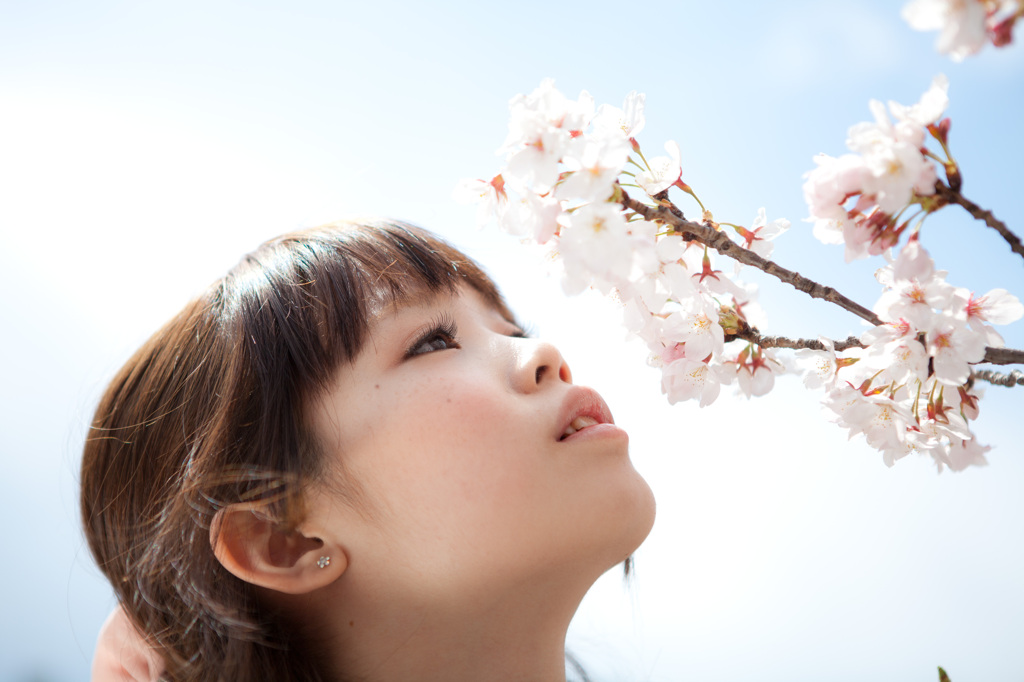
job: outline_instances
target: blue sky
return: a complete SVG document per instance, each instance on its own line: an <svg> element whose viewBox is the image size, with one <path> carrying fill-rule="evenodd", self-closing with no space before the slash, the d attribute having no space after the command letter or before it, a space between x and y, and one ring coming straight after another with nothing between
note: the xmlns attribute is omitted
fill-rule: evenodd
<svg viewBox="0 0 1024 682"><path fill-rule="evenodd" d="M811 237L800 185L815 153L840 154L849 125L869 118L869 98L914 103L939 71L949 75L953 150L963 167L966 194L1023 231L1019 162L1024 154L1024 49L992 50L959 64L933 52L933 34L914 33L899 19L899 3L646 3L641 11L610 3L384 2L347 7L325 2L0 2L0 210L4 377L0 408L0 506L8 521L9 550L0 570L0 679L84 679L95 633L113 603L81 540L76 513L75 473L85 426L104 383L134 348L199 290L261 241L283 231L356 214L381 214L414 221L444 234L488 266L522 316L559 345L578 380L598 387L631 433L633 457L659 497L659 522L638 556L638 577L630 591L614 575L602 580L582 607L569 641L599 679L933 680L940 663L958 680L1009 680L1024 677L1023 503L1018 492L1024 471L1018 436L1022 389L990 388L975 431L994 446L987 469L938 476L923 459L885 469L877 454L825 422L797 380L781 381L774 394L754 402L727 396L710 408L665 405L642 348L622 341L615 308L590 295L567 301L526 251L505 235L473 228L474 210L451 202L451 189L462 176L490 176L498 167L509 99L551 77L571 97L586 88L600 102L618 104L631 89L647 93L647 126L639 141L655 156L668 138L679 142L685 178L721 221L750 222L760 206L795 225L776 247L778 261L871 305L879 294L872 261L845 266L840 248L821 245ZM1024 268L993 233L949 209L929 220L923 239L952 283L982 292L999 286L1024 295ZM761 292L770 334L846 336L861 329L853 318L767 282ZM1009 345L1024 347L1021 322L1004 331Z"/></svg>

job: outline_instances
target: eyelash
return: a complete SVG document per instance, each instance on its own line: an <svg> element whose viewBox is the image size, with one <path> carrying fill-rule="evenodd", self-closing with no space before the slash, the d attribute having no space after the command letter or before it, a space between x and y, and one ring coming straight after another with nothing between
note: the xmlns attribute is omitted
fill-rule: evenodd
<svg viewBox="0 0 1024 682"><path fill-rule="evenodd" d="M407 358L425 354L436 351L460 347L457 341L458 331L454 319L447 315L443 315L430 323L424 332L417 336L416 340L411 344L406 353ZM431 348L424 351L419 349L426 344L440 339L447 345L443 348Z"/></svg>
<svg viewBox="0 0 1024 682"><path fill-rule="evenodd" d="M524 326L520 324L515 324L516 330L512 333L508 335L515 338L535 338L535 328L531 325Z"/></svg>

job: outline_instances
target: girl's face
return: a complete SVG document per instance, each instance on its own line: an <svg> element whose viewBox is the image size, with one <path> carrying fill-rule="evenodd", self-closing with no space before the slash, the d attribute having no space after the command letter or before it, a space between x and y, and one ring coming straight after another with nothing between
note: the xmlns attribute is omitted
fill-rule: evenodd
<svg viewBox="0 0 1024 682"><path fill-rule="evenodd" d="M596 392L572 384L568 367L554 346L529 338L467 286L457 295L428 296L380 314L359 357L339 369L335 384L313 407L313 424L339 474L340 488L355 488L356 495L340 495L337 487L322 485L313 496L309 511L336 534L350 561L347 573L392 590L410 589L425 600L474 599L493 592L497 586L578 580L585 590L604 571L625 559L645 538L653 523L654 505L650 489L628 460L628 434L613 424L607 408Z"/></svg>

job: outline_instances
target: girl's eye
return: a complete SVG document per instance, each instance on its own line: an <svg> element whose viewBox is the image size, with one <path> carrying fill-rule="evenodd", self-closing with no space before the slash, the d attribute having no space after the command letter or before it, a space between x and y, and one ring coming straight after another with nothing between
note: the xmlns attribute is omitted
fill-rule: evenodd
<svg viewBox="0 0 1024 682"><path fill-rule="evenodd" d="M410 349L409 355L412 356L424 354L435 351L444 350L452 348L459 348L458 344L453 338L446 334L436 334L422 341L418 341L415 346Z"/></svg>
<svg viewBox="0 0 1024 682"><path fill-rule="evenodd" d="M444 316L430 325L410 346L406 354L406 358L438 351L461 348L456 339L457 331L454 321Z"/></svg>

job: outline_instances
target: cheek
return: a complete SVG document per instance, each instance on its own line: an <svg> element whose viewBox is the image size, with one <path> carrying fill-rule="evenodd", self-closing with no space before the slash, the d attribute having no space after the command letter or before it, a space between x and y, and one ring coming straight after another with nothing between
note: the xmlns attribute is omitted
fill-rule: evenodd
<svg viewBox="0 0 1024 682"><path fill-rule="evenodd" d="M386 420L394 425L387 434L379 433L376 443L375 487L386 493L388 503L398 516L411 521L421 533L426 525L432 537L456 532L473 535L521 519L525 508L536 507L536 499L553 495L543 475L540 426L506 390L478 381L435 381L426 388L410 391L400 398L394 413L402 418Z"/></svg>

